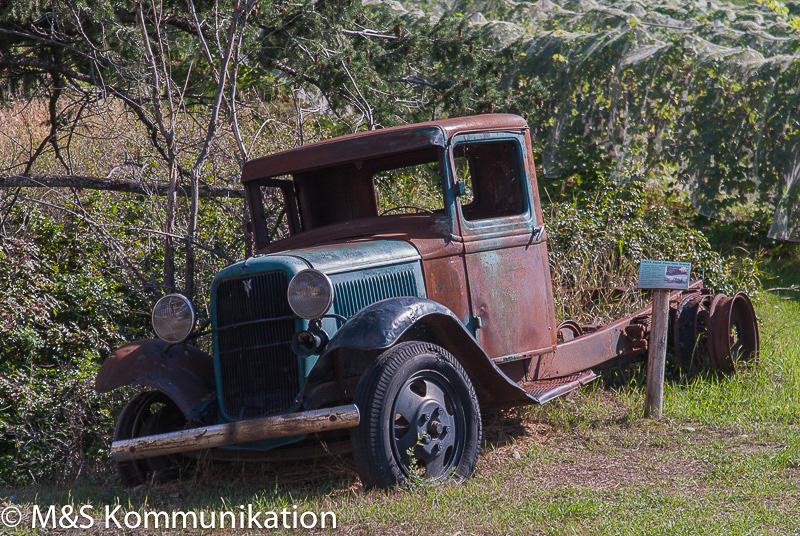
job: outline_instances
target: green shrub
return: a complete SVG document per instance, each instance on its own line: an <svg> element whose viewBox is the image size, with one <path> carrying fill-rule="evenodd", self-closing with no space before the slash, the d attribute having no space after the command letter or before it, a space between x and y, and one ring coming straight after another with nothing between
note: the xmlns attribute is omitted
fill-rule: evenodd
<svg viewBox="0 0 800 536"><path fill-rule="evenodd" d="M691 278L703 278L705 285L723 293L731 294L737 291L756 293L760 287L759 272L760 252L738 256L725 256L713 250L704 234L691 226L691 220L686 215L692 209L688 202L678 197L668 197L641 182L619 185L600 179L594 188L576 191L572 200L554 202L546 209L551 267L558 319L570 318L589 323L606 321L645 305L642 294L635 290L638 274L638 260L647 259L692 262Z"/></svg>
<svg viewBox="0 0 800 536"><path fill-rule="evenodd" d="M139 302L126 291L126 287L108 276L104 249L82 225L61 226L51 217L31 211L25 221L28 238L5 239L0 246L0 484L14 484L41 481L70 481L95 471L86 471L97 464L100 449L106 448L122 398L120 394L102 398L93 391L94 377L101 361L112 348L141 333L142 320L135 312Z"/></svg>

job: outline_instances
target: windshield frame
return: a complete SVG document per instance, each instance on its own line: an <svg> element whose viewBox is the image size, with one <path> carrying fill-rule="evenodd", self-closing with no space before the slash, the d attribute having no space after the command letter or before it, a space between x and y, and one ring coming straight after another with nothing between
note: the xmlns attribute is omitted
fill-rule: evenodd
<svg viewBox="0 0 800 536"><path fill-rule="evenodd" d="M437 221L435 227L441 229L452 236L458 236L457 210L448 150L440 145L369 160L355 160L316 170L311 176L306 172L290 175L292 179L272 177L249 181L245 184L252 221L252 229L257 250L265 250L271 245L262 196L262 187L275 187L280 189L286 209L290 238L311 232L316 236L325 237L324 229L330 227L333 234L340 235L343 227L352 227L354 236L363 236L368 225L361 225L354 222L366 223L372 221L379 224L389 218L401 225L411 217L425 215ZM374 177L376 173L420 164L425 162L438 162L441 185L442 208L432 213L388 214L382 215L378 214L378 200ZM339 180L343 186L361 179L361 200L352 206L361 213L351 218L346 217L314 226L315 204L319 211L332 203L343 202L348 194L342 193L340 198L310 199L318 194L313 186L326 178L326 171L337 168L343 169L349 166L351 170L367 169L369 189L364 175L353 175ZM422 158L426 153L435 153L436 159ZM385 166L380 163L389 161ZM375 227L382 228L383 224Z"/></svg>

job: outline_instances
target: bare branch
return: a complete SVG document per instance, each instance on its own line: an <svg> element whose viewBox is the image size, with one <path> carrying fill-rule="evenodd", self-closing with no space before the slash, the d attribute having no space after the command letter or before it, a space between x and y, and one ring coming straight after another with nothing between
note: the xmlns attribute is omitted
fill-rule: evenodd
<svg viewBox="0 0 800 536"><path fill-rule="evenodd" d="M192 21L185 17L173 14L167 14L162 17L161 22L165 24L181 30L187 33L195 33L195 27ZM115 14L122 23L131 24L136 22L136 13L120 7L114 7ZM148 18L148 22L153 22L153 19Z"/></svg>
<svg viewBox="0 0 800 536"><path fill-rule="evenodd" d="M221 62L215 97L206 131L204 143L194 163L191 180L191 199L189 219L187 229L187 236L193 242L198 221L199 204L198 187L201 170L208 156L211 145L216 135L218 121L224 95L231 58L236 47L239 20L242 8L241 3L237 0L234 5L229 25L226 46ZM186 276L185 284L187 297L192 301L194 295L195 255L191 243L187 243L186 254ZM236 85L234 80L232 85Z"/></svg>
<svg viewBox="0 0 800 536"><path fill-rule="evenodd" d="M239 67L241 60L241 47L249 14L252 7L257 0L251 0L245 7L245 12L232 58L233 70L231 77L232 82L231 87L230 108L229 112L232 129L239 153L237 157L241 168L248 157L248 152L245 146L242 138L238 120L237 100L237 86Z"/></svg>
<svg viewBox="0 0 800 536"><path fill-rule="evenodd" d="M300 77L304 80L316 86L320 86L320 82L315 78L305 74L301 75L298 71L279 61L275 61L275 66L278 70L295 77Z"/></svg>
<svg viewBox="0 0 800 536"><path fill-rule="evenodd" d="M363 95L354 78L347 67L345 62L343 60L341 64L352 84L360 100L360 103L354 97L353 100L354 104L362 110L368 121L368 130L375 130L375 125L372 107L367 99Z"/></svg>
<svg viewBox="0 0 800 536"><path fill-rule="evenodd" d="M70 78L88 83L93 83L92 77L86 74L80 73L68 68L65 64L58 63L39 58L32 57L6 56L0 50L0 69L20 68L25 69L33 69L38 71L55 72Z"/></svg>
<svg viewBox="0 0 800 536"><path fill-rule="evenodd" d="M187 2L194 26L194 30L200 41L201 46L201 50L212 72L215 82L219 80L219 73L213 59L206 39L202 31L202 27L196 12L195 6L193 0L188 0Z"/></svg>
<svg viewBox="0 0 800 536"><path fill-rule="evenodd" d="M36 175L14 174L0 174L0 188L26 187L49 188L72 188L107 191L113 191L143 195L153 195L164 196L169 195L169 186L164 184L156 184L152 185L132 180L71 175ZM200 197L213 197L244 198L244 190L237 188L200 185L198 192ZM184 189L178 189L177 194L186 198L191 193Z"/></svg>
<svg viewBox="0 0 800 536"><path fill-rule="evenodd" d="M420 77L414 75L410 75L405 77L400 78L396 77L390 78L389 81L396 82L402 82L406 83L410 85L422 85L435 88L436 85Z"/></svg>
<svg viewBox="0 0 800 536"><path fill-rule="evenodd" d="M393 35L388 35L379 33L375 30L367 29L361 31L345 30L343 28L342 33L349 35L353 35L366 38L376 38L392 40L397 40L398 38Z"/></svg>

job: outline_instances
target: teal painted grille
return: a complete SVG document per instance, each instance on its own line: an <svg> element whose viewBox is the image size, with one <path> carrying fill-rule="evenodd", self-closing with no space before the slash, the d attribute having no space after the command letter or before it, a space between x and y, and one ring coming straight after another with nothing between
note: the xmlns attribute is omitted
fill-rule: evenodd
<svg viewBox="0 0 800 536"><path fill-rule="evenodd" d="M291 340L295 330L294 321L290 319L247 325L220 331L217 334L222 409L233 419L246 419L282 413L292 407L300 387L299 371L295 354L291 351ZM287 300L288 278L286 272L272 271L228 279L217 285L216 310L218 327L257 320L292 316Z"/></svg>
<svg viewBox="0 0 800 536"><path fill-rule="evenodd" d="M335 295L334 304L336 312L348 318L364 307L381 300L392 297L417 296L415 276L411 270L406 270L342 282L335 284Z"/></svg>

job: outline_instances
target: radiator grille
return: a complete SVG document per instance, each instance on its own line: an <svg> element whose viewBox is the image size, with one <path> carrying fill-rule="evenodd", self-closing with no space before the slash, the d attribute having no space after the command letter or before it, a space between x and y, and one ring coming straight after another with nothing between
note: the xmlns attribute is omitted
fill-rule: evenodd
<svg viewBox="0 0 800 536"><path fill-rule="evenodd" d="M416 296L417 294L415 278L411 270L407 270L336 283L335 288L335 296L334 303L337 313L346 317L350 317L364 307L381 300L392 297Z"/></svg>
<svg viewBox="0 0 800 536"><path fill-rule="evenodd" d="M294 321L290 319L255 324L223 330L217 333L222 407L227 415L235 419L254 418L283 412L293 408L300 385L297 359L291 348L291 340L294 333ZM242 322L293 315L287 300L288 276L280 270L222 281L216 288L216 306L217 328Z"/></svg>

